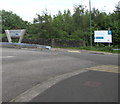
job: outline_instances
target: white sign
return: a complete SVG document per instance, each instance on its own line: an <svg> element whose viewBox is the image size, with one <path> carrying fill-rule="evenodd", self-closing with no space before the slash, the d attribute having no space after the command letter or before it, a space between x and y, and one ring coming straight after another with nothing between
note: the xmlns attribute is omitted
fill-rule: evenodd
<svg viewBox="0 0 120 104"><path fill-rule="evenodd" d="M5 30L9 43L13 42L12 41L11 37L19 37L19 42L20 44L25 33L25 29L21 29L23 30Z"/></svg>
<svg viewBox="0 0 120 104"><path fill-rule="evenodd" d="M12 37L21 37L19 36L24 35L25 31L24 29L22 30L6 30L4 31Z"/></svg>
<svg viewBox="0 0 120 104"><path fill-rule="evenodd" d="M112 31L110 30L102 30L100 31L94 31L94 42L107 43L112 43Z"/></svg>

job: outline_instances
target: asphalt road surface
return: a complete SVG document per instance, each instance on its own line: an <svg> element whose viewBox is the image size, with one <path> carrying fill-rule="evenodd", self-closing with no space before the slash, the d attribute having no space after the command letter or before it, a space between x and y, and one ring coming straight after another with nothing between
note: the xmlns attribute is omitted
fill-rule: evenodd
<svg viewBox="0 0 120 104"><path fill-rule="evenodd" d="M104 72L94 71L90 71L83 73L72 77L64 80L48 89L42 93L38 96L31 100L30 102L118 102L118 75L115 73Z"/></svg>
<svg viewBox="0 0 120 104"><path fill-rule="evenodd" d="M33 88L34 91L34 85L37 89L40 85L44 84L44 88L45 86L44 82L48 83L49 82L53 83L51 79L55 80L59 75L60 80L57 82L61 82L60 81L70 77L67 73L68 73L72 76L76 75L78 74L73 74L71 73L78 72L79 75L82 75L79 73L86 73L85 70L98 70L97 71L101 70L100 67L107 69L109 69L108 65L109 66L111 66L111 68L116 68L114 67L118 66L118 57L117 55L107 54L99 54L84 52L76 52L72 51L66 52L55 51L43 50L45 51L36 50L28 49L30 50L24 49L19 49L3 48L2 51L2 97L2 101L5 102L13 101L17 99L20 103L21 102L19 96L25 93L27 90L29 94L29 89ZM37 97L37 94L36 97L33 93L33 95L31 98ZM47 88L43 90L43 92L47 89L50 87L45 87ZM111 69L110 71L114 73L115 72ZM52 87L55 84L51 84ZM28 101L31 100L33 99L28 99ZM90 71L86 72L88 73ZM115 73L117 73L116 70ZM68 75L68 77L65 76ZM24 95L27 96L27 95L28 94Z"/></svg>

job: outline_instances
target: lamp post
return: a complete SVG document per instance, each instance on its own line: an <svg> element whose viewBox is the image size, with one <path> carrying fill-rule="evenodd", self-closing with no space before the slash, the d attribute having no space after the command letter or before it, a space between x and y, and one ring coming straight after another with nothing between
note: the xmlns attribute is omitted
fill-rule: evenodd
<svg viewBox="0 0 120 104"><path fill-rule="evenodd" d="M91 0L89 0L89 6L90 18L89 23L90 21L90 45L92 48L92 36L91 23Z"/></svg>

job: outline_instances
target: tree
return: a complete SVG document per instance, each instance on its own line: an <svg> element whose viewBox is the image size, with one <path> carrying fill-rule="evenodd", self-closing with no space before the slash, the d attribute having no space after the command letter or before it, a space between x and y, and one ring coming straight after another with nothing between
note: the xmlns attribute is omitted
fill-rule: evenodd
<svg viewBox="0 0 120 104"><path fill-rule="evenodd" d="M111 16L112 20L112 24L113 36L113 44L115 45L119 45L120 39L120 3L119 1L116 7L116 10L114 12Z"/></svg>
<svg viewBox="0 0 120 104"><path fill-rule="evenodd" d="M10 29L26 29L26 28L28 24L28 22L27 21L23 21L22 18L21 18L16 14L14 14L14 13L10 11L10 12L3 10L1 11L0 12L2 19L2 30L3 34L5 31L3 30Z"/></svg>
<svg viewBox="0 0 120 104"><path fill-rule="evenodd" d="M36 27L37 29L36 28L36 32L35 36L39 38L45 38L46 39L55 37L54 36L54 29L52 25L52 19L51 15L48 14L47 10L45 10L44 12L43 10L43 15L41 15L37 14L37 18L34 18L34 21L33 28Z"/></svg>
<svg viewBox="0 0 120 104"><path fill-rule="evenodd" d="M47 11L48 10L43 11L43 15L37 14L37 18L34 18L34 22L32 23L26 22L28 21L23 21L20 17L12 12L8 12L4 10L0 11L1 17L2 15L2 20L3 26L2 30L4 33L4 30L9 29L20 29L24 28L26 29L28 34L27 37L28 38L35 38L54 39L73 40L82 40L86 42L87 43L89 43L90 39L89 17L90 13L89 12L84 6L80 5L75 5L74 7L74 11L73 15L72 15L70 10L64 10L64 13L61 13L61 11L58 11L58 14L57 14L52 17ZM105 30L110 28L112 30L113 36L113 45L115 45L119 43L120 39L119 32L120 34L120 8L118 4L116 7L116 10L112 13L106 14L108 13L102 12L101 12L97 9L93 8L91 12L92 21L92 25L91 30L92 28L92 33L96 30Z"/></svg>
<svg viewBox="0 0 120 104"><path fill-rule="evenodd" d="M88 10L87 10L81 5L75 5L74 10L73 19L74 23L73 27L75 28L73 34L73 35L77 34L78 36L77 35L78 38L77 39L88 41L88 38L85 38L88 36L88 32L86 31L89 31L89 14Z"/></svg>

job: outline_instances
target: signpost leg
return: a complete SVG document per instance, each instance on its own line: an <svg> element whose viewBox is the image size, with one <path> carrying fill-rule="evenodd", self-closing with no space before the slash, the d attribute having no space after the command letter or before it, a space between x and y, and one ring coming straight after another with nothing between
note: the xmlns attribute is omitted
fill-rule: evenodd
<svg viewBox="0 0 120 104"><path fill-rule="evenodd" d="M97 46L99 46L98 43L97 41Z"/></svg>
<svg viewBox="0 0 120 104"><path fill-rule="evenodd" d="M6 32L7 38L9 43L12 43L12 40L8 30L4 31Z"/></svg>
<svg viewBox="0 0 120 104"><path fill-rule="evenodd" d="M19 39L18 43L22 43L21 42L23 38L23 35L21 35Z"/></svg>

